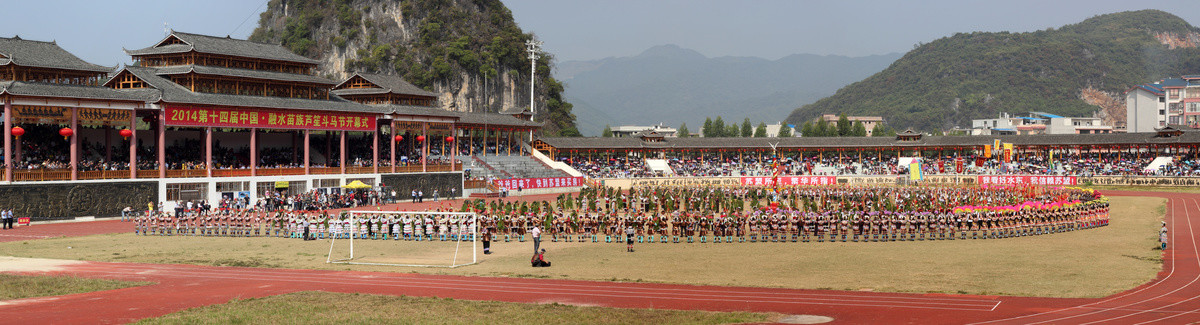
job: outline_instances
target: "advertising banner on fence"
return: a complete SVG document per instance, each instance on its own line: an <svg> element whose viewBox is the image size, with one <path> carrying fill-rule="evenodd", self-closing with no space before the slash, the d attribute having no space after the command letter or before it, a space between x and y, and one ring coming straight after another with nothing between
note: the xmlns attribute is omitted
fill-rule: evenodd
<svg viewBox="0 0 1200 325"><path fill-rule="evenodd" d="M615 185L609 185L616 187L622 187L626 188L634 186L666 186L675 187L714 186L721 187L742 185L741 180L737 177L679 177L675 178L652 178L626 179L630 182L627 186ZM609 178L605 184L620 184L621 179L614 180Z"/></svg>
<svg viewBox="0 0 1200 325"><path fill-rule="evenodd" d="M780 186L793 186L816 185L832 185L837 183L836 176L779 176ZM773 177L765 177L741 177L741 184L745 186L774 186Z"/></svg>
<svg viewBox="0 0 1200 325"><path fill-rule="evenodd" d="M977 184L990 185L1077 185L1077 179L1073 176L1038 176L1021 175L1017 176L978 176Z"/></svg>
<svg viewBox="0 0 1200 325"><path fill-rule="evenodd" d="M283 110L219 107L202 107L166 105L166 124L172 126L187 126L249 128L332 130L353 131L371 131L375 129L376 123L375 116L368 114L345 113L335 112L310 112Z"/></svg>
<svg viewBox="0 0 1200 325"><path fill-rule="evenodd" d="M519 178L500 180L495 181L497 186L507 188L511 190L524 189L533 189L584 186L583 177L557 177L555 178Z"/></svg>

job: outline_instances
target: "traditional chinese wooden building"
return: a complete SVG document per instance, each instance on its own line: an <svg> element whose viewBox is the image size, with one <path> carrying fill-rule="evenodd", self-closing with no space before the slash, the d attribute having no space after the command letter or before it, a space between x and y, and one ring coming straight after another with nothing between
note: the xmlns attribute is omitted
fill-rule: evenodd
<svg viewBox="0 0 1200 325"><path fill-rule="evenodd" d="M126 51L135 63L120 69L87 63L53 43L0 37L0 98L4 99L5 182L105 179L158 179L187 186L167 186L166 200L179 199L179 191L201 192L200 198L212 198L206 193L262 190L279 182L292 182L291 190L334 187L350 177L377 185L380 173L451 172L459 170L456 137L465 137L468 143L478 138L473 129L478 125L511 132L536 130L541 125L508 115L455 112L438 108L436 95L389 75L356 74L339 83L316 75L318 61L303 57L276 45L174 31L149 47ZM66 157L69 164L28 163L35 147L38 154ZM22 142L25 132L45 140L47 132L58 132L65 141ZM115 146L128 146L128 153L118 152L119 162L113 159ZM103 151L102 167L91 166L98 151ZM86 157L90 168L80 169L81 153ZM271 167L259 166L265 160L272 160ZM392 145L379 146L380 137ZM381 162L379 155L391 156Z"/></svg>

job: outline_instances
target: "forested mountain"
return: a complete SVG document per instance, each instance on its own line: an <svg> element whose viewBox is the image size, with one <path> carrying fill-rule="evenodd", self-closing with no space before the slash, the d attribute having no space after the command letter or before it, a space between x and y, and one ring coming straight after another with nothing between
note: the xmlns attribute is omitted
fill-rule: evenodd
<svg viewBox="0 0 1200 325"><path fill-rule="evenodd" d="M653 46L637 56L609 58L589 61L568 61L559 63L555 75L567 82L565 97L574 104L581 132L590 136L598 135L604 126L631 124L647 125L661 123L675 128L684 122L696 129L706 117L722 116L731 121L740 121L747 117L756 122L776 123L799 104L810 103L833 93L836 89L880 71L901 55L894 54L859 57L829 56L798 54L774 60L752 57L708 57L695 51L674 45Z"/></svg>
<svg viewBox="0 0 1200 325"><path fill-rule="evenodd" d="M996 117L999 112L1019 113L1042 111L1067 116L1089 116L1097 112L1111 123L1123 124L1125 117L1122 93L1133 85L1155 81L1167 77L1200 73L1200 30L1178 17L1156 9L1100 15L1075 24L1028 33L990 32L961 33L919 45L879 73L840 89L834 95L795 109L787 120L798 125L821 114L882 115L896 130L908 127L929 131L957 126L969 127L970 119ZM1093 105L1105 102L1103 108Z"/></svg>
<svg viewBox="0 0 1200 325"><path fill-rule="evenodd" d="M354 72L397 74L417 86L439 94L442 108L460 111L498 111L527 108L530 100L530 65L524 44L534 36L524 32L514 22L511 12L498 0L271 0L266 11L260 15L259 26L249 38L254 41L279 43L299 54L321 60L321 74L338 80ZM578 136L571 104L562 99L563 85L551 76L552 55L542 52L536 68L536 120L545 122L544 135Z"/></svg>

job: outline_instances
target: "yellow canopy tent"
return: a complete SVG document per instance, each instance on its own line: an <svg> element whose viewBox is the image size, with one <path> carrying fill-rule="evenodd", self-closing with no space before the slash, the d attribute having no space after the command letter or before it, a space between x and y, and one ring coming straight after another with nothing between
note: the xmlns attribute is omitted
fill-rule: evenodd
<svg viewBox="0 0 1200 325"><path fill-rule="evenodd" d="M356 180L348 184L341 186L342 188L355 189L369 189L373 186L362 183L361 181Z"/></svg>

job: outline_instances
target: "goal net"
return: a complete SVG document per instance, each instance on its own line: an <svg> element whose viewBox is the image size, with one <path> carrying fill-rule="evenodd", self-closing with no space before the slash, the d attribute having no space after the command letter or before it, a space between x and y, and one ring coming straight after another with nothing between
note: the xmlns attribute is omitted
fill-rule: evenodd
<svg viewBox="0 0 1200 325"><path fill-rule="evenodd" d="M478 228L478 215L470 212L366 211L350 211L346 218L331 221L328 227L330 246L326 263L421 267L444 267L453 268L477 263L477 249L475 242L479 239Z"/></svg>

